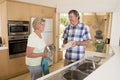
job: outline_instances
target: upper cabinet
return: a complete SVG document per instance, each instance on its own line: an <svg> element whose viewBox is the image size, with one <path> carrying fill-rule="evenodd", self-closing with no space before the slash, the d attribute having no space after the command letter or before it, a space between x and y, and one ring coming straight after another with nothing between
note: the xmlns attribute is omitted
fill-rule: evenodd
<svg viewBox="0 0 120 80"><path fill-rule="evenodd" d="M8 20L29 20L30 18L29 19L30 13L30 5L28 4L22 3L18 2L20 3L16 2L9 2L9 0L7 4L8 14Z"/></svg>
<svg viewBox="0 0 120 80"><path fill-rule="evenodd" d="M53 19L53 30L55 26L56 10L56 8L48 7L46 6L33 4L21 2L12 0L3 0L0 4L0 35L2 35L6 46L8 46L8 33L7 29L8 31L8 25L7 27L8 20L16 20L23 21L21 20L30 21L30 18L33 17L45 18L49 18Z"/></svg>
<svg viewBox="0 0 120 80"><path fill-rule="evenodd" d="M0 34L2 37L4 41L6 47L7 45L8 47L8 38L7 29L8 31L7 26L7 6L6 8L7 2L5 0L2 0L1 4L0 2Z"/></svg>
<svg viewBox="0 0 120 80"><path fill-rule="evenodd" d="M1 9L1 4L0 7L0 37L2 33L1 32L1 16L2 18Z"/></svg>
<svg viewBox="0 0 120 80"><path fill-rule="evenodd" d="M55 10L57 9L44 6L32 5L30 7L30 14L32 17L36 17L49 18L54 18L56 14L54 13L56 13Z"/></svg>
<svg viewBox="0 0 120 80"><path fill-rule="evenodd" d="M20 2L17 2L13 1L15 2L9 1L7 3L7 9L8 13L7 11L8 15L8 20L30 20L30 17L34 17L47 18L55 18L56 10L55 8L54 8L43 6L38 5L28 4Z"/></svg>
<svg viewBox="0 0 120 80"><path fill-rule="evenodd" d="M35 5L31 5L30 8L30 13L31 17L42 17L43 13L42 15L42 10L41 6Z"/></svg>
<svg viewBox="0 0 120 80"><path fill-rule="evenodd" d="M42 11L44 17L48 17L52 16L55 17L56 13L55 15L56 11L56 9L54 9L46 7L42 7L43 10ZM49 11L49 12L48 13L48 11ZM48 14L45 14L46 13Z"/></svg>

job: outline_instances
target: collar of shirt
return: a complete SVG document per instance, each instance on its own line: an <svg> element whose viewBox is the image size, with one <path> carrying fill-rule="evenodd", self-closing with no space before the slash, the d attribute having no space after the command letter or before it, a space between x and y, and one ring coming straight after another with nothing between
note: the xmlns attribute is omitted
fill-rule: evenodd
<svg viewBox="0 0 120 80"><path fill-rule="evenodd" d="M78 23L76 26L73 26L71 23L70 28L72 29L76 29L78 27Z"/></svg>
<svg viewBox="0 0 120 80"><path fill-rule="evenodd" d="M79 21L78 23L75 27L73 24L70 24L70 28L75 29L79 26L77 25L81 23Z"/></svg>

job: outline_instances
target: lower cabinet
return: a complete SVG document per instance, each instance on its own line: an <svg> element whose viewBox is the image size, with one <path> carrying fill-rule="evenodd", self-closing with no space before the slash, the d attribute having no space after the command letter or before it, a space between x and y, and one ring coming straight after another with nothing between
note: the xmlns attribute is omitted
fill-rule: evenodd
<svg viewBox="0 0 120 80"><path fill-rule="evenodd" d="M25 61L25 57L19 57L17 58L9 59L8 64L9 65L8 69L8 73L9 75L7 76L12 77L22 74L23 74L27 72L28 72L27 65L26 67Z"/></svg>
<svg viewBox="0 0 120 80"><path fill-rule="evenodd" d="M6 80L12 77L14 77L25 73L28 72L27 65L26 67L25 60L25 56L21 57L15 58L10 59L9 56L8 49L4 49L6 50L0 50L0 80Z"/></svg>
<svg viewBox="0 0 120 80"><path fill-rule="evenodd" d="M7 75L8 77L8 54L7 50L0 50L0 80L4 80L8 78Z"/></svg>

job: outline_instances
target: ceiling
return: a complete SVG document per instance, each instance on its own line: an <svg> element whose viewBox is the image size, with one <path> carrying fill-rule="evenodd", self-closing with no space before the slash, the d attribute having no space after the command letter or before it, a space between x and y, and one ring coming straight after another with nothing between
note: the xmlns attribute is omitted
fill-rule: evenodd
<svg viewBox="0 0 120 80"><path fill-rule="evenodd" d="M57 12L67 12L71 9L76 9L81 12L115 12L120 11L120 0L63 0L65 1L61 0L15 0L17 1L26 2L30 3L43 5L51 7L55 7L57 10Z"/></svg>

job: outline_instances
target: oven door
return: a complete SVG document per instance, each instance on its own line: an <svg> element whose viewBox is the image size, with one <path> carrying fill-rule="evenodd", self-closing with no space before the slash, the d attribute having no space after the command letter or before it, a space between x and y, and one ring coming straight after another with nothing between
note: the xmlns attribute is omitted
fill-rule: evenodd
<svg viewBox="0 0 120 80"><path fill-rule="evenodd" d="M16 24L9 24L9 30L8 28L9 33L9 37L11 35L18 35L29 34L29 28L27 27L30 27L26 24L20 24L22 25L18 24L20 25Z"/></svg>
<svg viewBox="0 0 120 80"><path fill-rule="evenodd" d="M20 39L18 40L10 40L9 43L9 55L13 55L23 53L24 52L25 54L27 45L27 39Z"/></svg>
<svg viewBox="0 0 120 80"><path fill-rule="evenodd" d="M9 36L22 35L28 35L29 33L29 21L17 21L9 20L8 23L8 34Z"/></svg>

